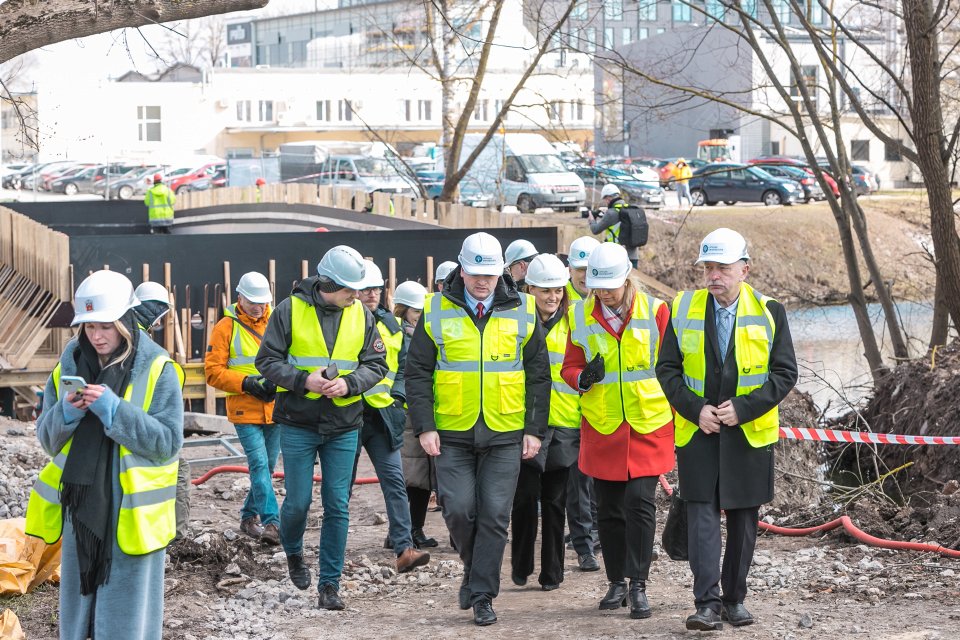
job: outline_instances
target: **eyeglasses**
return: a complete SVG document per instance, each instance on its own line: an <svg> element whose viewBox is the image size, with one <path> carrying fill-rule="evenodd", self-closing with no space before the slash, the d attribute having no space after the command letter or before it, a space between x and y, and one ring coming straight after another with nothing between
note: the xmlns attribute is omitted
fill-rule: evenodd
<svg viewBox="0 0 960 640"><path fill-rule="evenodd" d="M382 287L373 287L369 288L361 289L360 292L365 294L368 293L375 293L379 294L382 293L383 289Z"/></svg>

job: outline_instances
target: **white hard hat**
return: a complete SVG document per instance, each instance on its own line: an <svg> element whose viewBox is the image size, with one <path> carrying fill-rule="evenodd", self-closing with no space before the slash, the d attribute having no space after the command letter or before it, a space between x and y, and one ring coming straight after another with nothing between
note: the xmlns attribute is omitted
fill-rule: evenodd
<svg viewBox="0 0 960 640"><path fill-rule="evenodd" d="M478 232L467 237L464 241L458 258L461 266L468 275L482 276L501 275L504 267L501 245L496 238L486 232Z"/></svg>
<svg viewBox="0 0 960 640"><path fill-rule="evenodd" d="M133 285L127 277L116 271L102 270L95 272L82 281L75 292L74 299L75 314L71 326L87 322L99 322L106 323L118 320L130 309L139 305L140 301L135 295Z"/></svg>
<svg viewBox="0 0 960 640"><path fill-rule="evenodd" d="M318 263L317 270L318 275L329 278L341 286L353 289L360 289L364 279L365 270L362 256L354 249L345 245L338 245L327 251Z"/></svg>
<svg viewBox="0 0 960 640"><path fill-rule="evenodd" d="M749 260L745 239L739 232L726 228L718 228L708 234L702 241L698 258L696 264L704 262L714 262L722 264L732 264L740 260Z"/></svg>
<svg viewBox="0 0 960 640"><path fill-rule="evenodd" d="M583 236L574 240L571 244L568 256L568 265L573 268L577 269L586 267L590 255L600 244L593 236Z"/></svg>
<svg viewBox="0 0 960 640"><path fill-rule="evenodd" d="M381 270L374 262L364 259L363 264L365 272L363 280L357 288L359 289L380 288L384 287L384 279Z"/></svg>
<svg viewBox="0 0 960 640"><path fill-rule="evenodd" d="M540 254L533 259L528 268L525 280L526 284L543 288L552 288L563 287L569 282L569 271L560 259L552 254Z"/></svg>
<svg viewBox="0 0 960 640"><path fill-rule="evenodd" d="M156 301L165 303L169 305L169 294L165 286L156 282L146 281L137 286L134 293L140 302L149 301Z"/></svg>
<svg viewBox="0 0 960 640"><path fill-rule="evenodd" d="M588 260L586 279L586 286L591 289L617 289L623 285L632 268L626 249L622 245L608 242L602 244L591 253Z"/></svg>
<svg viewBox="0 0 960 640"><path fill-rule="evenodd" d="M272 295L267 277L257 272L249 272L242 275L238 282L236 289L237 293L242 295L252 303L257 304L268 303L272 301Z"/></svg>
<svg viewBox="0 0 960 640"><path fill-rule="evenodd" d="M424 286L417 282L413 281L405 281L397 286L394 292L393 301L396 304L403 304L413 309L422 310L424 306L425 298L427 291Z"/></svg>
<svg viewBox="0 0 960 640"><path fill-rule="evenodd" d="M443 282L449 274L458 267L457 263L450 261L445 261L436 267L435 274L435 282Z"/></svg>
<svg viewBox="0 0 960 640"><path fill-rule="evenodd" d="M508 267L519 261L527 258L531 258L538 255L538 251L530 241L523 239L519 239L510 243L505 251L504 262Z"/></svg>
<svg viewBox="0 0 960 640"><path fill-rule="evenodd" d="M609 183L604 185L601 191L601 199L609 196L621 196L621 191L615 184Z"/></svg>

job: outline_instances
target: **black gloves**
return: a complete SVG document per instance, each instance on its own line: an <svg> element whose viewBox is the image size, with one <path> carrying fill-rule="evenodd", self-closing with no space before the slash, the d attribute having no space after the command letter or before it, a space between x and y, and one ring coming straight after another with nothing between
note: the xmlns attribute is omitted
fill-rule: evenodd
<svg viewBox="0 0 960 640"><path fill-rule="evenodd" d="M592 385L603 380L605 373L604 359L602 355L598 353L584 368L581 372L579 378L579 384L581 391L588 391Z"/></svg>
<svg viewBox="0 0 960 640"><path fill-rule="evenodd" d="M254 397L263 402L270 402L275 399L277 386L273 383L262 376L246 376L243 381L242 386L243 392Z"/></svg>

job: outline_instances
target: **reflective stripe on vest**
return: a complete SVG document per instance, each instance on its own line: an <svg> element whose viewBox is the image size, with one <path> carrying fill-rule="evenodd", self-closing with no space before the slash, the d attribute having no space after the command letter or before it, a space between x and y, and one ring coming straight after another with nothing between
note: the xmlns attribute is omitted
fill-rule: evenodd
<svg viewBox="0 0 960 640"><path fill-rule="evenodd" d="M733 335L738 376L736 396L746 395L763 385L769 377L769 357L775 331L775 322L766 304L773 299L761 295L746 283L741 283L735 326ZM688 388L700 397L704 397L706 368L704 327L708 300L708 290L703 289L692 292L688 291L678 293L672 305L672 321L683 360L683 375ZM755 420L740 425L750 445L757 448L776 442L779 437L779 411L777 407ZM675 417L675 438L677 446L686 446L699 427L678 413Z"/></svg>
<svg viewBox="0 0 960 640"><path fill-rule="evenodd" d="M572 342L583 349L587 363L599 353L603 355L605 366L605 376L602 381L593 385L581 398L581 409L584 417L595 430L604 435L612 434L626 420L637 433L648 434L671 422L672 412L657 378L655 370L659 349L660 335L656 320L657 310L667 303L639 291L634 297L630 318L619 341L606 330L592 315L598 300L593 296L578 304L569 312Z"/></svg>
<svg viewBox="0 0 960 640"><path fill-rule="evenodd" d="M560 374L564 358L569 331L569 321L565 315L551 328L546 337L546 344L549 354L552 384L548 424L555 427L574 428L579 428L581 419L580 398L579 392L571 388L562 378Z"/></svg>
<svg viewBox="0 0 960 640"><path fill-rule="evenodd" d="M383 322L377 321L377 327L386 350L386 360L389 371L384 379L362 395L368 405L375 408L383 408L393 405L391 390L399 368L399 355L403 341L403 331L399 330L395 333L391 333L388 327Z"/></svg>
<svg viewBox="0 0 960 640"><path fill-rule="evenodd" d="M163 548L174 538L176 531L175 500L179 455L160 462L137 455L120 444L119 448L120 466L118 476L122 494L117 526L117 542L121 550L128 555L142 555ZM62 475L72 444L72 436L57 455L42 470L31 492L26 515L26 533L39 537L50 545L62 537L63 516L60 500ZM183 370L165 354L155 358L147 369L130 382L124 394L124 400L148 412L152 402L156 384L165 366L169 363L174 367L181 385L185 382ZM58 394L61 369L59 363L52 373L54 387Z"/></svg>
<svg viewBox="0 0 960 640"><path fill-rule="evenodd" d="M525 413L525 373L523 367L523 349L535 329L537 320L533 298L527 294L520 294L521 304L516 308L505 310L491 309L482 334L467 311L439 293L427 295L422 318L425 330L436 346L438 353L433 385L435 422L438 430L465 431L474 427L482 410L485 423L492 431L505 432L523 429Z"/></svg>
<svg viewBox="0 0 960 640"><path fill-rule="evenodd" d="M168 220L172 221L174 217L174 211L172 201L174 194L169 188L161 184L150 188L146 193L146 197L148 210L148 217L150 221L164 220Z"/></svg>
<svg viewBox="0 0 960 640"><path fill-rule="evenodd" d="M340 323L332 355L328 352L321 325L314 306L295 296L291 296L291 343L288 349L287 362L297 368L309 372L323 369L332 364L336 364L341 377L346 375L357 369L359 355L363 349L366 325L365 318L365 309L358 299L342 310ZM333 405L346 406L360 401L361 395L332 398ZM314 399L322 398L322 394L307 392L305 397ZM278 387L278 392L288 391Z"/></svg>
<svg viewBox="0 0 960 640"><path fill-rule="evenodd" d="M242 373L246 376L258 376L259 373L255 366L255 361L260 345L260 340L240 325L235 303L224 309L224 316L234 320L227 363L228 369ZM227 395L242 395L238 393L227 392Z"/></svg>

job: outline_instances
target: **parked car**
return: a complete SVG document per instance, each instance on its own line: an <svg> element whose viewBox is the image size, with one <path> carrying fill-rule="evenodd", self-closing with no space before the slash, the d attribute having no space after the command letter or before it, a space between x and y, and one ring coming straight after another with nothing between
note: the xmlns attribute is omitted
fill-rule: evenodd
<svg viewBox="0 0 960 640"><path fill-rule="evenodd" d="M692 203L697 206L704 205L712 206L720 202L731 205L737 202L761 202L768 206L783 205L792 205L802 197L802 190L795 180L775 177L757 167L742 164L713 163L697 169L690 181Z"/></svg>
<svg viewBox="0 0 960 640"><path fill-rule="evenodd" d="M207 163L194 169L178 175L168 174L165 178L167 186L176 193L182 192L185 186L197 180L205 178L210 178L215 181L215 175L222 171L225 177L226 164L220 161Z"/></svg>
<svg viewBox="0 0 960 640"><path fill-rule="evenodd" d="M97 179L103 179L103 174L105 167L101 166L83 166L77 167L66 172L60 176L53 179L49 182L48 190L55 193L62 193L69 196L75 195L78 193L92 193L94 184Z"/></svg>
<svg viewBox="0 0 960 640"><path fill-rule="evenodd" d="M749 164L762 164L787 165L800 167L807 171L810 175L816 177L814 171L805 160L784 156L762 156L751 160L750 159ZM821 168L826 183L830 186L831 190L835 196L839 197L840 193L838 185L834 177L825 170Z"/></svg>
<svg viewBox="0 0 960 640"><path fill-rule="evenodd" d="M163 166L147 166L133 169L121 175L107 175L101 180L95 182L91 192L102 196L106 199L117 199L126 200L144 195L146 191L152 184L152 177L157 173L163 173Z"/></svg>
<svg viewBox="0 0 960 640"><path fill-rule="evenodd" d="M867 168L860 165L851 165L852 177L852 184L857 195L868 195L879 189L879 181L875 174L870 172Z"/></svg>
<svg viewBox="0 0 960 640"><path fill-rule="evenodd" d="M424 189L427 199L435 199L439 197L442 191L445 179L445 175L443 171L427 170L417 170L415 173L417 179Z"/></svg>
<svg viewBox="0 0 960 640"><path fill-rule="evenodd" d="M809 203L814 200L822 200L826 198L825 194L813 175L803 168L790 165L762 164L756 164L755 166L762 169L773 176L781 178L791 179L797 182L803 191L802 200Z"/></svg>
<svg viewBox="0 0 960 640"><path fill-rule="evenodd" d="M35 164L29 164L21 168L4 173L0 182L0 186L5 189L20 189L27 174L31 173L37 165Z"/></svg>
<svg viewBox="0 0 960 640"><path fill-rule="evenodd" d="M213 175L193 180L181 185L176 193L181 193L193 191L203 191L215 188L220 188L226 186L227 179L226 174L226 164L223 167L217 170Z"/></svg>
<svg viewBox="0 0 960 640"><path fill-rule="evenodd" d="M609 160L601 163L602 166L609 169L622 172L629 175L635 180L646 183L652 186L659 186L659 173L649 165L640 163L628 162L625 160Z"/></svg>
<svg viewBox="0 0 960 640"><path fill-rule="evenodd" d="M631 174L626 173L605 167L597 167L581 166L574 169L575 173L582 179L585 186L586 198L586 206L593 208L598 206L602 203L600 195L602 189L605 184L615 184L621 191L626 201L646 209L658 209L663 206L664 194L662 189L658 186L636 180Z"/></svg>
<svg viewBox="0 0 960 640"><path fill-rule="evenodd" d="M36 165L30 172L23 174L22 187L25 190L42 189L44 180L55 173L58 173L75 165L75 163L70 161L55 161Z"/></svg>

